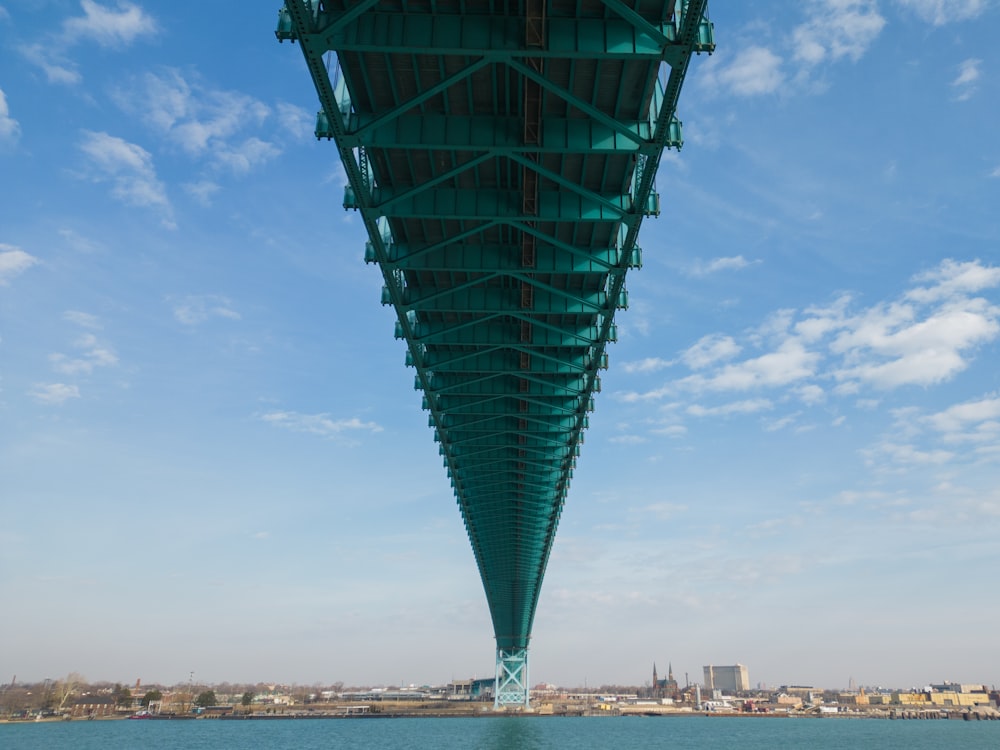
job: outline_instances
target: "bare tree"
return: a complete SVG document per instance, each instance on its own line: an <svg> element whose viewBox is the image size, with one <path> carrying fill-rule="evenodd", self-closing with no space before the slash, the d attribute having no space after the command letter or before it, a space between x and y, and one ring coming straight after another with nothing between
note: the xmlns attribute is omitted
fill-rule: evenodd
<svg viewBox="0 0 1000 750"><path fill-rule="evenodd" d="M81 674L75 672L71 672L62 680L57 681L53 687L53 691L55 698L56 711L62 712L68 701L79 688L87 683L85 679Z"/></svg>

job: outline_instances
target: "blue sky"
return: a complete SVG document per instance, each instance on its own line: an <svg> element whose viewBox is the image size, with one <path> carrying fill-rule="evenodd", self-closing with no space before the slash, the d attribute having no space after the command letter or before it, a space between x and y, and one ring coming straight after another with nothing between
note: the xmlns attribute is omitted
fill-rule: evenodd
<svg viewBox="0 0 1000 750"><path fill-rule="evenodd" d="M332 146L311 136L316 98L298 48L273 40L277 4L141 3L88 0L0 0L0 602L0 680L53 678L75 670L93 680L204 681L435 683L493 672L493 642L485 600L459 515L388 309L379 305L380 274L362 261L364 237L358 216L341 210L343 175ZM753 683L921 685L936 680L1000 683L995 580L1000 563L1000 90L1000 8L985 0L817 0L809 2L712 2L718 52L693 61L681 101L686 147L664 157L657 184L664 213L641 230L644 268L628 277L629 298L554 547L534 629L531 680L561 684L642 683L655 661L697 681L703 664L746 663Z"/></svg>

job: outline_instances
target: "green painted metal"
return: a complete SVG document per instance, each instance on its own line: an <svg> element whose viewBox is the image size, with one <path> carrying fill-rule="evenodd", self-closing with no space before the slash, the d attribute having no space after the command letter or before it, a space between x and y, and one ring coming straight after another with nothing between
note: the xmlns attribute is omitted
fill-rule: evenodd
<svg viewBox="0 0 1000 750"><path fill-rule="evenodd" d="M497 639L497 705L527 705L527 650L545 569L603 369L608 366L606 344L616 339L615 311L627 307L626 271L642 263L636 240L643 217L660 214L660 199L653 187L663 149L681 147L681 124L676 115L677 98L692 54L715 49L704 0L317 0L286 0L280 11L276 38L299 43L319 96L316 136L333 140L348 176L343 206L359 211L370 238L363 257L381 268L385 282L381 301L397 310L395 336L407 342L406 364L412 368L479 567Z"/></svg>

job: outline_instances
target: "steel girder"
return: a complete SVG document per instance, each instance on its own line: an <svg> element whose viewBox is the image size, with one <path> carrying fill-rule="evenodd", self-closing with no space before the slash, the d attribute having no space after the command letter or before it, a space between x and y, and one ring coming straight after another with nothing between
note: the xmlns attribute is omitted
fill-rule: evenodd
<svg viewBox="0 0 1000 750"><path fill-rule="evenodd" d="M460 507L487 596L498 648L497 703L527 705L527 649L545 568L600 379L597 370L607 366L606 344L615 339L614 312L628 305L624 285L627 268L639 266L638 233L643 217L660 213L653 182L663 148L681 146L676 103L692 52L713 51L712 28L705 15L705 0L358 0L287 0L279 13L278 39L299 42L320 99L316 136L334 140L348 177L343 205L359 211L369 235L364 260L380 265L385 281L381 300L397 309L396 336L407 342L407 357Z"/></svg>

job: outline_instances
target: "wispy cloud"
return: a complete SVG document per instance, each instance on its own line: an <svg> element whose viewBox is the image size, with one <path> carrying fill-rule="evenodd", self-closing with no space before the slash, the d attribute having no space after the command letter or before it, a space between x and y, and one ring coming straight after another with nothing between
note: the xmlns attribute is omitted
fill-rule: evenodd
<svg viewBox="0 0 1000 750"><path fill-rule="evenodd" d="M163 183L158 179L150 153L141 147L105 132L85 131L79 148L89 160L91 168L90 178L99 182L111 182L113 196L128 205L158 208L163 213L165 225L173 226L172 211Z"/></svg>
<svg viewBox="0 0 1000 750"><path fill-rule="evenodd" d="M328 437L337 436L358 431L375 433L381 432L383 428L374 422L364 422L357 418L339 419L331 418L328 413L308 414L291 411L274 411L259 416L262 420L272 425L293 431L314 434Z"/></svg>
<svg viewBox="0 0 1000 750"><path fill-rule="evenodd" d="M765 431L772 432L779 431L794 424L801 415L801 412L796 412L780 418L765 420L763 424Z"/></svg>
<svg viewBox="0 0 1000 750"><path fill-rule="evenodd" d="M886 464L895 465L938 465L945 464L955 456L953 452L942 450L922 450L911 444L903 444L891 441L885 441L861 452L867 464L874 467Z"/></svg>
<svg viewBox="0 0 1000 750"><path fill-rule="evenodd" d="M913 277L913 285L898 298L853 311L851 296L842 294L831 305L807 307L804 311L780 310L770 316L762 326L745 334L747 343L743 345L730 335L719 333L703 337L680 356L680 361L694 372L648 390L618 395L625 402L656 400L684 394L702 397L712 393L745 392L787 388L790 395L807 404L819 404L829 393L823 384L834 383L831 393L840 396L858 396L864 388L886 390L908 385L928 386L947 381L966 368L979 347L1000 337L1000 307L983 295L1000 287L1000 267L973 261L944 260L934 268ZM701 414L728 413L703 406ZM736 357L747 352L753 355L740 360Z"/></svg>
<svg viewBox="0 0 1000 750"><path fill-rule="evenodd" d="M668 502L657 502L642 507L640 510L645 513L651 514L660 520L669 520L688 511L688 505Z"/></svg>
<svg viewBox="0 0 1000 750"><path fill-rule="evenodd" d="M837 61L843 58L855 61L861 58L880 33L886 22L878 11L876 3L872 0L813 0L802 5L809 17L792 31L794 55L796 60L808 68L828 61Z"/></svg>
<svg viewBox="0 0 1000 750"><path fill-rule="evenodd" d="M202 323L212 318L223 318L231 320L241 320L241 315L233 307L231 300L224 296L216 295L190 295L174 305L173 312L175 319L185 325L194 326Z"/></svg>
<svg viewBox="0 0 1000 750"><path fill-rule="evenodd" d="M1000 398L995 395L973 401L969 401L954 405L944 410L923 418L922 421L942 435L944 440L949 443L969 443L976 444L1000 442Z"/></svg>
<svg viewBox="0 0 1000 750"><path fill-rule="evenodd" d="M668 360L656 357L630 362L621 363L621 368L624 372L631 373L648 373L671 367L675 362L672 360Z"/></svg>
<svg viewBox="0 0 1000 750"><path fill-rule="evenodd" d="M218 164L238 175L245 175L255 167L268 161L280 155L281 149L271 143L262 140L256 137L251 137L241 143L219 151L215 155Z"/></svg>
<svg viewBox="0 0 1000 750"><path fill-rule="evenodd" d="M63 318L68 321L74 323L82 327L92 329L101 329L102 325L99 319L95 315L79 311L70 310L63 313Z"/></svg>
<svg viewBox="0 0 1000 750"><path fill-rule="evenodd" d="M609 442L616 444L629 445L635 445L645 443L647 439L639 435L629 434L627 435L623 435L615 436L609 439Z"/></svg>
<svg viewBox="0 0 1000 750"><path fill-rule="evenodd" d="M57 372L68 375L90 374L95 368L112 366L118 364L118 357L110 346L99 341L95 335L87 333L74 340L73 347L78 352L72 356L60 353L49 354L49 359L53 367Z"/></svg>
<svg viewBox="0 0 1000 750"><path fill-rule="evenodd" d="M915 278L932 284L911 289L900 301L878 304L844 321L844 327L831 342L830 351L841 356L841 365L832 371L838 381L865 383L880 388L892 388L907 384L930 385L948 380L967 366L971 353L978 346L994 339L1000 334L1000 308L981 297L969 296L985 289L1000 286L1000 268L984 266L977 261L962 263L946 260L935 270Z"/></svg>
<svg viewBox="0 0 1000 750"><path fill-rule="evenodd" d="M729 60L718 58L720 62L705 66L701 73L703 81L709 86L737 96L747 97L773 93L781 87L785 79L781 69L782 59L766 47L754 45L740 50Z"/></svg>
<svg viewBox="0 0 1000 750"><path fill-rule="evenodd" d="M987 7L987 0L896 0L897 4L912 11L922 19L937 26L972 19L981 14Z"/></svg>
<svg viewBox="0 0 1000 750"><path fill-rule="evenodd" d="M779 345L775 350L751 359L725 365L710 373L693 375L678 382L683 389L697 391L740 391L758 388L782 386L798 382L815 375L822 354L807 349L800 341L791 336Z"/></svg>
<svg viewBox="0 0 1000 750"><path fill-rule="evenodd" d="M116 7L105 6L91 0L81 0L81 5L84 15L70 18L63 22L63 41L70 44L85 40L91 40L103 47L120 47L129 45L138 37L154 34L157 30L157 25L154 19L138 6L128 2L118 2Z"/></svg>
<svg viewBox="0 0 1000 750"><path fill-rule="evenodd" d="M731 359L741 352L741 348L732 337L720 334L711 334L705 336L681 354L681 359L691 370L699 370L724 360Z"/></svg>
<svg viewBox="0 0 1000 750"><path fill-rule="evenodd" d="M61 229L57 232L73 250L83 253L93 253L104 249L99 243L81 235L77 232L71 229Z"/></svg>
<svg viewBox="0 0 1000 750"><path fill-rule="evenodd" d="M81 42L92 41L104 48L121 48L129 46L139 37L153 35L158 29L156 21L139 6L128 2L118 2L116 6L105 6L91 0L81 0L82 16L73 16L64 21L58 31L51 33L47 39L20 47L19 51L26 60L42 70L51 84L76 85L82 80L77 64L67 56L67 50Z"/></svg>
<svg viewBox="0 0 1000 750"><path fill-rule="evenodd" d="M304 108L289 103L281 102L276 105L278 120L282 129L290 133L296 138L302 140L307 140L314 137L315 120L312 114Z"/></svg>
<svg viewBox="0 0 1000 750"><path fill-rule="evenodd" d="M957 77L953 80L951 85L956 91L956 100L963 101L967 100L973 96L977 89L977 82L980 76L980 67L982 63L982 59L970 58L961 63Z"/></svg>
<svg viewBox="0 0 1000 750"><path fill-rule="evenodd" d="M20 126L17 120L10 116L10 112L4 91L0 88L0 143L16 141L20 133Z"/></svg>
<svg viewBox="0 0 1000 750"><path fill-rule="evenodd" d="M168 68L156 73L147 73L126 88L116 92L115 99L123 110L138 117L191 157L208 158L215 168L242 175L282 153L279 146L255 136L240 137L241 133L252 127L259 126L272 115L271 108L258 99L237 91L223 90L206 85L196 76L185 76L178 70ZM279 109L279 120L286 121L293 117L297 109L288 105Z"/></svg>
<svg viewBox="0 0 1000 750"><path fill-rule="evenodd" d="M73 398L80 398L80 393L77 386L60 383L53 383L51 384L36 384L28 394L40 403L51 405L60 405Z"/></svg>
<svg viewBox="0 0 1000 750"><path fill-rule="evenodd" d="M805 19L791 30L790 39L782 42L783 49L791 49L791 60L785 60L770 47L762 45L756 40L739 50L729 59L723 52L701 71L702 78L709 87L735 96L748 97L774 94L780 91L797 91L812 86L811 77L819 66L844 60L855 62L862 57L878 37L887 22L878 11L876 0L810 0L799 5L805 14Z"/></svg>
<svg viewBox="0 0 1000 750"><path fill-rule="evenodd" d="M694 264L690 270L691 275L700 277L723 271L731 271L743 269L761 261L749 261L741 255L736 256L716 258L706 263L699 261Z"/></svg>
<svg viewBox="0 0 1000 750"><path fill-rule="evenodd" d="M49 83L67 85L76 85L82 80L82 76L79 72L75 63L67 58L63 52L58 49L51 49L51 43L36 43L19 47L19 51L26 60L43 71Z"/></svg>
<svg viewBox="0 0 1000 750"><path fill-rule="evenodd" d="M212 202L212 197L220 190L220 186L216 182L209 180L201 180L196 182L188 183L183 186L186 191L200 204L206 207L211 206Z"/></svg>
<svg viewBox="0 0 1000 750"><path fill-rule="evenodd" d="M38 259L17 247L11 245L0 243L0 286L7 286L12 279L39 262Z"/></svg>
<svg viewBox="0 0 1000 750"><path fill-rule="evenodd" d="M753 414L773 408L773 404L769 399L759 398L726 403L716 406L708 407L697 404L693 404L686 409L687 414L697 417L707 417L720 416L725 417L736 415Z"/></svg>

